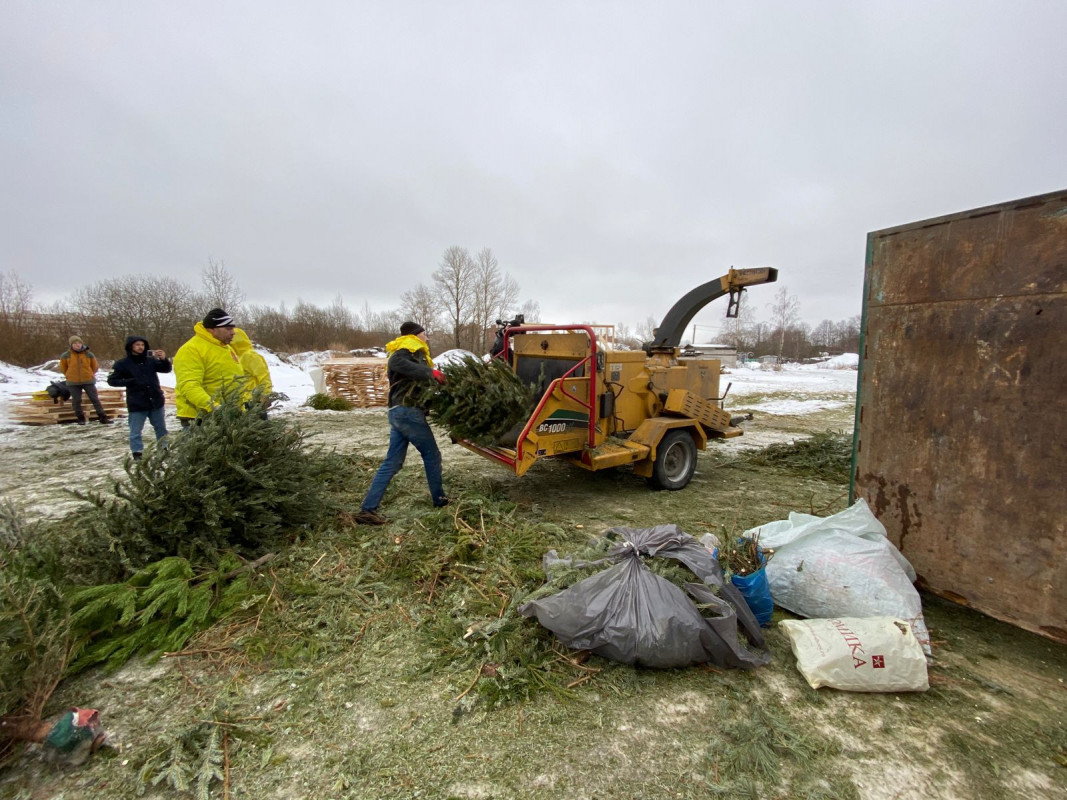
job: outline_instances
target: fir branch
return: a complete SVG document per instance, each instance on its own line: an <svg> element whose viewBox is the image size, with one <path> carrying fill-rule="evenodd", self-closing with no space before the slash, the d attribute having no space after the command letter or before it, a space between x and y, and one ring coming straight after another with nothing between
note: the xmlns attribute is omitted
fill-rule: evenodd
<svg viewBox="0 0 1067 800"><path fill-rule="evenodd" d="M452 437L486 445L494 444L506 433L528 417L535 398L534 387L526 385L504 360L496 359L485 362L468 356L458 362L444 365L440 370L447 376L444 386L431 386L419 398L428 408L432 419L447 429Z"/></svg>

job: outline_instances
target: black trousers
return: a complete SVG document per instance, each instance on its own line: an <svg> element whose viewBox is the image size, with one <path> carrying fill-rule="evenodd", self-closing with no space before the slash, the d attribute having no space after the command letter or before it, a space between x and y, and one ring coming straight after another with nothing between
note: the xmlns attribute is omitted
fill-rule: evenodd
<svg viewBox="0 0 1067 800"><path fill-rule="evenodd" d="M67 384L71 394L71 402L74 413L78 422L85 422L85 416L82 409L82 391L86 394L90 400L97 414L98 419L102 421L106 420L107 416L99 399L98 393L95 384Z"/></svg>

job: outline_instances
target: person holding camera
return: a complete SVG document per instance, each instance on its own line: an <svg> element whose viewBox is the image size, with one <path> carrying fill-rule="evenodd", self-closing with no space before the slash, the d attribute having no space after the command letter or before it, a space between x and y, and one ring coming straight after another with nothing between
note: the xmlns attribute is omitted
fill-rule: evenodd
<svg viewBox="0 0 1067 800"><path fill-rule="evenodd" d="M157 374L172 371L172 364L162 349L150 350L147 338L131 335L126 339L125 348L127 356L115 363L107 379L108 385L125 388L128 414L130 448L134 459L141 459L144 448L142 434L145 422L149 420L155 433L156 441L166 446L165 438L167 434L164 409L165 401Z"/></svg>

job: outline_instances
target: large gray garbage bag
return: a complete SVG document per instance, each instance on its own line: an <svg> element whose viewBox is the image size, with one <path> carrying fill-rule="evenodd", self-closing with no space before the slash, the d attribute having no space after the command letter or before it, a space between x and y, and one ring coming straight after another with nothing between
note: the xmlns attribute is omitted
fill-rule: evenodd
<svg viewBox="0 0 1067 800"><path fill-rule="evenodd" d="M758 623L737 589L724 579L722 569L703 546L675 525L663 525L645 529L613 528L606 532L624 539L600 561L614 564L554 595L522 605L518 611L526 617L534 617L570 648L586 650L622 663L663 668L709 662L721 667L755 668L770 661L770 652L748 648L738 639L738 624L755 649L766 645ZM653 557L672 558L689 568L700 582L684 584L685 591L652 572L642 559ZM711 607L702 614L694 602Z"/></svg>

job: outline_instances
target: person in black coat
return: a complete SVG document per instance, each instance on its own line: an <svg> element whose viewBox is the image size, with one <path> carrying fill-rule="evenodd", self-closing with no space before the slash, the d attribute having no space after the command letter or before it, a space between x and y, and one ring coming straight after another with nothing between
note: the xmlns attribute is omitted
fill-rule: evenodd
<svg viewBox="0 0 1067 800"><path fill-rule="evenodd" d="M404 464L409 444L413 444L422 456L432 501L435 507L447 506L450 501L444 492L442 481L442 458L423 408L419 407L420 385L433 380L442 385L447 381L445 375L434 367L430 354L427 335L422 325L408 320L401 325L399 337L386 344L386 351L389 355L387 374L390 386L388 416L390 427L389 445L386 456L377 472L354 520L359 524L384 525L389 521L378 513L378 507L391 480Z"/></svg>
<svg viewBox="0 0 1067 800"><path fill-rule="evenodd" d="M117 361L107 379L110 386L125 387L128 413L130 448L134 459L141 459L144 448L142 434L145 421L150 421L156 436L156 440L164 445L167 434L164 411L164 397L157 374L170 372L173 366L163 350L150 350L148 340L139 336L128 336L125 345L127 357Z"/></svg>

